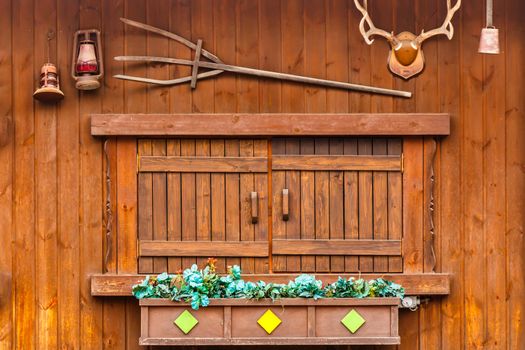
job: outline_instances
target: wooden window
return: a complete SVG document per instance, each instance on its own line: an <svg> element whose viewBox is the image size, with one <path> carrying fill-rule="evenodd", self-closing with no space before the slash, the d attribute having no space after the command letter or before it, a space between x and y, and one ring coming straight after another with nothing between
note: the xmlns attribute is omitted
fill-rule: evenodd
<svg viewBox="0 0 525 350"><path fill-rule="evenodd" d="M219 257L218 266L223 272L228 265L240 264L245 273L290 272L402 272L401 254L402 214L402 138L298 138L243 139L139 139L137 149L138 239L138 273L175 272L194 263L203 265L207 257Z"/></svg>
<svg viewBox="0 0 525 350"><path fill-rule="evenodd" d="M240 264L246 273L265 273L269 271L268 216L268 141L260 139L176 139L159 140L139 139L138 144L138 197L139 273L175 272L196 263L202 266L208 257L220 257L217 265L220 271L225 271L227 265ZM256 199L250 196L256 192Z"/></svg>
<svg viewBox="0 0 525 350"><path fill-rule="evenodd" d="M450 286L446 274L433 274L436 261L433 249L434 227L432 220L433 196L433 160L436 150L436 140L426 135L447 135L449 131L449 115L173 115L93 116L91 132L95 135L123 135L109 140L108 161L111 169L108 173L114 185L110 194L116 218L112 230L108 230L109 240L106 265L109 271L129 274L125 276L93 276L93 295L114 295L129 294L129 286L141 278L131 273L176 272L195 263L202 265L209 256L219 257L218 269L225 272L228 265L240 264L247 278L282 282L301 272L316 272L323 280L330 281L336 276L362 273L369 278L385 276L406 285L410 294L447 294Z"/></svg>

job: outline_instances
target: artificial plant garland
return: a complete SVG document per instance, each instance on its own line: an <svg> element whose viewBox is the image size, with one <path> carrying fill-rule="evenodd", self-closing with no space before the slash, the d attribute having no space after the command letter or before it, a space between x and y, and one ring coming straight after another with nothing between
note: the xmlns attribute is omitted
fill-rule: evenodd
<svg viewBox="0 0 525 350"><path fill-rule="evenodd" d="M225 277L217 274L215 266L216 259L210 258L204 269L199 269L195 264L181 274L171 275L173 274L162 273L156 276L148 276L139 284L133 286L133 294L137 299L150 298L167 298L177 301L190 302L193 309L209 306L210 298L235 298L256 299L269 298L273 300L284 298L312 298L316 300L320 298L354 298L377 297L395 297L404 298L404 288L398 284L381 278L366 281L361 278L357 279L351 277L347 279L339 277L337 281L323 287L322 281L316 279L314 275L302 274L287 284L267 283L263 281L256 282L245 282L241 277L241 270L239 266L235 265L228 268L228 273Z"/></svg>

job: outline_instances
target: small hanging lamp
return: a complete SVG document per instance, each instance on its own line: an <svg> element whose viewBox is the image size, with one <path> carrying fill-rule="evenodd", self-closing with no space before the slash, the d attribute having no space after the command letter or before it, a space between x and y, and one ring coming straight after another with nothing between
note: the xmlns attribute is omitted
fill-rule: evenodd
<svg viewBox="0 0 525 350"><path fill-rule="evenodd" d="M500 54L499 41L499 32L497 28L493 24L493 0L487 0L486 5L486 27L482 29L481 34L479 47L478 52L485 54Z"/></svg>
<svg viewBox="0 0 525 350"><path fill-rule="evenodd" d="M103 74L103 68L100 35L100 31L93 29L89 30L80 30L75 33L73 49L72 69L71 72L72 76L76 81L75 87L80 90L93 90L100 87L100 83L99 81Z"/></svg>
<svg viewBox="0 0 525 350"><path fill-rule="evenodd" d="M47 62L42 66L41 71L39 82L39 88L34 92L33 97L38 100L44 102L56 102L64 98L64 93L60 89L58 73L57 67L52 63L50 63L50 42L53 38L53 33L49 31L47 38Z"/></svg>

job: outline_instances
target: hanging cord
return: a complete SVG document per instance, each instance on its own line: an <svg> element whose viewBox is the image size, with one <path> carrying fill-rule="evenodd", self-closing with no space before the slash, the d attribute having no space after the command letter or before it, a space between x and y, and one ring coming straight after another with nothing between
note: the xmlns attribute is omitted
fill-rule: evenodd
<svg viewBox="0 0 525 350"><path fill-rule="evenodd" d="M486 27L489 28L494 28L493 21L493 0L487 0L486 3Z"/></svg>
<svg viewBox="0 0 525 350"><path fill-rule="evenodd" d="M50 45L51 40L53 40L55 36L55 32L51 30L49 30L47 34L47 62L50 63Z"/></svg>

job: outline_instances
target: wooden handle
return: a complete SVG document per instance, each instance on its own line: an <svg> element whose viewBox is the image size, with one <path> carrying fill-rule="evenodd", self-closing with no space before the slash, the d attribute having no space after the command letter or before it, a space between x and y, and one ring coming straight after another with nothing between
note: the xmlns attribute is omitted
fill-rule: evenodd
<svg viewBox="0 0 525 350"><path fill-rule="evenodd" d="M251 216L252 224L256 224L258 221L258 193L256 192L251 192L250 196L251 198Z"/></svg>
<svg viewBox="0 0 525 350"><path fill-rule="evenodd" d="M289 190L287 189L283 189L282 192L282 218L284 221L288 221L289 219Z"/></svg>

